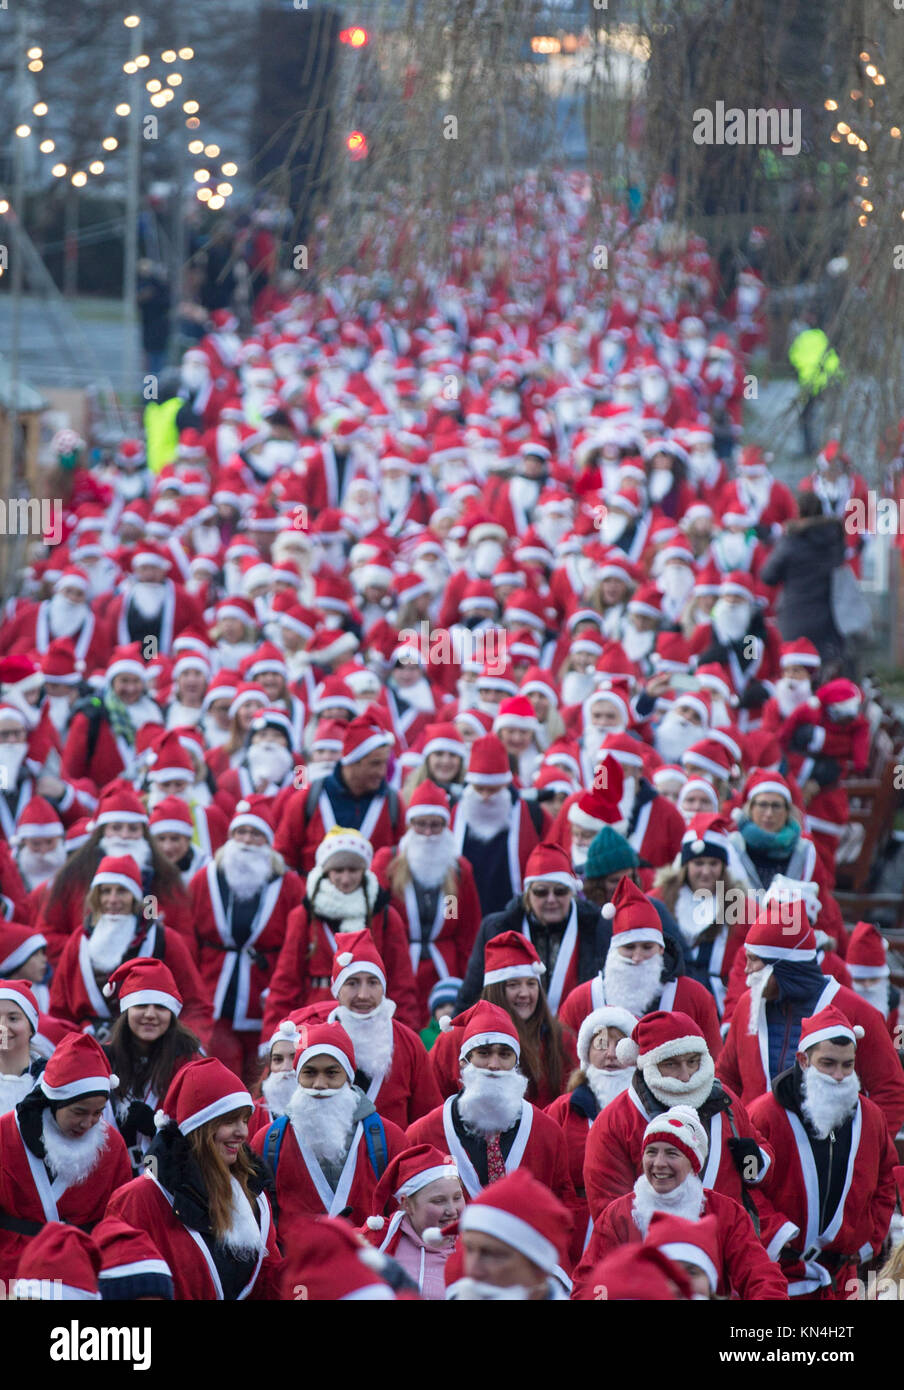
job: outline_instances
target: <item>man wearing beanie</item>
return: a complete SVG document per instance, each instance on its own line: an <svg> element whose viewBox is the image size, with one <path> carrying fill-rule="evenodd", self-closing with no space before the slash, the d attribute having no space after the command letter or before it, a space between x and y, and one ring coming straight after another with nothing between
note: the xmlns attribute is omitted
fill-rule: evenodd
<svg viewBox="0 0 904 1390"><path fill-rule="evenodd" d="M582 897L601 908L612 899L622 878L627 878L640 888L640 870L649 867L629 842L609 824L599 830L590 845L584 867ZM658 897L650 892L649 897L659 915L668 955L674 957L674 974L685 974L683 937L674 916Z"/></svg>
<svg viewBox="0 0 904 1390"><path fill-rule="evenodd" d="M598 1262L620 1246L644 1240L656 1212L694 1222L713 1216L718 1224L718 1292L724 1297L734 1296L747 1300L787 1300L788 1294L785 1276L757 1239L750 1217L736 1200L704 1185L701 1177L707 1162L708 1140L695 1110L679 1105L662 1112L645 1127L642 1143L642 1170L630 1192L610 1203L596 1221L584 1254L574 1273L573 1299L593 1299L590 1277ZM792 1235L797 1228L789 1223L785 1235Z"/></svg>
<svg viewBox="0 0 904 1390"><path fill-rule="evenodd" d="M886 1239L895 1202L896 1153L880 1109L862 1094L854 1062L863 1031L833 1005L804 1020L794 1064L774 1080L772 1091L751 1104L751 1118L772 1146L776 1156L775 1200L800 1223L799 1235L787 1241L782 1258L792 1298L849 1299L857 1287L857 1267L877 1255Z"/></svg>

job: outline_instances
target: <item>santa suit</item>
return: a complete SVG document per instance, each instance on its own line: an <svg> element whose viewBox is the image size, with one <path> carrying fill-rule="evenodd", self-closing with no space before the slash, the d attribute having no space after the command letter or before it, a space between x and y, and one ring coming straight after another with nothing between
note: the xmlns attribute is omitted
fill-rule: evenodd
<svg viewBox="0 0 904 1390"><path fill-rule="evenodd" d="M82 928L85 915L85 899L90 890L91 880L89 875L84 882L75 883L65 894L55 898L51 889L47 888L37 916L32 919L37 927L47 938L48 959L54 966L71 936ZM160 892L152 875L144 886L148 895L156 898L158 919L166 922L167 929L177 933L193 958L196 950L191 923L191 907L187 894L178 889L178 896ZM99 864L102 855L99 850L92 874Z"/></svg>
<svg viewBox="0 0 904 1390"><path fill-rule="evenodd" d="M26 1148L15 1110L0 1117L0 1281L14 1279L19 1259L31 1236L2 1229L3 1216L37 1224L33 1234L48 1221L58 1221L82 1227L91 1227L101 1220L111 1194L131 1178L131 1167L125 1145L114 1125L109 1126L107 1143L94 1168L84 1181L68 1187L59 1179L51 1180L44 1163Z"/></svg>
<svg viewBox="0 0 904 1390"><path fill-rule="evenodd" d="M743 950L738 949L734 955L730 969L723 1013L723 1032L727 1032L728 1025L739 1000L747 988L746 975L747 956ZM817 950L817 961L823 974L834 977L844 987L851 988L851 978L842 958L833 951ZM746 935L746 927L741 935Z"/></svg>
<svg viewBox="0 0 904 1390"><path fill-rule="evenodd" d="M154 1177L150 1170L114 1192L107 1209L107 1216L120 1219L149 1235L173 1276L175 1301L219 1301L223 1299L222 1284L209 1250L200 1234L189 1227L175 1214L170 1196ZM251 1278L237 1299L276 1299L279 1295L279 1276L282 1265L268 1197L261 1192L256 1199L261 1233L266 1243L266 1252L256 1261Z"/></svg>
<svg viewBox="0 0 904 1390"><path fill-rule="evenodd" d="M856 1069L865 1092L882 1111L893 1138L904 1120L904 1079L900 1062L886 1030L884 1020L877 1010L853 991L842 986L833 978L828 978L818 1000L809 1010L810 1017L832 1004L853 1023L864 1027L864 1036L857 1048ZM749 1103L768 1092L773 1080L769 1072L769 1043L765 1004L761 1005L758 1032L749 1033L750 993L747 989L737 1004L717 1066L719 1079Z"/></svg>
<svg viewBox="0 0 904 1390"><path fill-rule="evenodd" d="M835 1277L835 1293L831 1292L826 1276L799 1263L788 1267L790 1297L810 1296L843 1299L849 1295L845 1280L856 1278L857 1266L877 1254L885 1241L895 1203L894 1168L898 1159L881 1110L868 1099L860 1095L850 1128L850 1147L840 1199L832 1211L822 1211L817 1167L807 1128L796 1110L786 1108L773 1092L755 1099L751 1107L751 1118L771 1144L776 1156L775 1197L782 1209L794 1213L800 1227L800 1235L790 1243L813 1262L819 1263L819 1252L828 1252ZM852 1258L838 1266L836 1257L847 1255Z"/></svg>
<svg viewBox="0 0 904 1390"><path fill-rule="evenodd" d="M746 506L748 512L753 515L757 524L767 526L778 526L797 517L797 506L793 495L787 485L774 478L769 478L769 487L763 500L758 499L748 489L744 476L742 468L733 485L737 490L741 500Z"/></svg>
<svg viewBox="0 0 904 1390"><path fill-rule="evenodd" d="M682 837L686 828L683 818L675 805L656 791L641 777L629 820L626 838L641 858L646 860L655 868L671 864L680 851ZM571 825L568 819L568 811L583 793L577 791L565 799L552 825L549 838L560 844L570 855L571 847ZM641 885L647 892L652 885L652 871L641 871Z"/></svg>
<svg viewBox="0 0 904 1390"><path fill-rule="evenodd" d="M55 635L50 628L50 600L45 600L35 604L29 604L16 613L14 620L3 631L3 649L6 655L36 652L44 654ZM88 608L83 624L69 639L74 643L76 658L85 661L85 670L89 672L104 665L110 649L106 643L94 614Z"/></svg>
<svg viewBox="0 0 904 1390"><path fill-rule="evenodd" d="M8 791L0 789L0 840L11 841L16 834L19 820L32 799L37 795L38 768L30 757L23 761L18 780ZM52 803L62 824L67 828L82 818L90 816L96 807L92 797L90 801L71 781L63 780L64 789L62 795Z"/></svg>
<svg viewBox="0 0 904 1390"><path fill-rule="evenodd" d="M316 850L327 832L338 824L348 825L349 821L339 821L331 801L329 784L339 772L339 764L333 774L312 786L296 792L289 796L280 816L274 846L290 866L306 874L314 867ZM375 850L397 843L402 827L401 807L397 808L394 825L390 810L389 789L384 786L373 795L365 798L347 798L355 803L359 818L351 828L358 829Z"/></svg>
<svg viewBox="0 0 904 1390"><path fill-rule="evenodd" d="M463 1026L454 1026L439 1032L428 1054L428 1060L441 1098L453 1096L460 1090L461 1082L459 1055L464 1033ZM562 1082L562 1078L552 1079L549 1074L548 1045L544 1037L540 1044L538 1063L539 1076L536 1083L531 1079L524 1097L540 1109L547 1109L555 1099ZM571 1034L563 1029L560 1041L566 1069L573 1069L577 1064L577 1058Z"/></svg>
<svg viewBox="0 0 904 1390"><path fill-rule="evenodd" d="M370 1160L361 1121L355 1125L343 1170L335 1191L331 1189L320 1165L306 1143L303 1148L291 1119L286 1126L279 1152L276 1174L276 1189L279 1233L284 1244L289 1240L292 1221L299 1216L339 1215L350 1207L349 1219L353 1225L362 1225L371 1213L375 1188L378 1180ZM387 1163L408 1146L403 1131L394 1123L383 1120ZM262 1129L254 1135L250 1146L259 1154L264 1155L267 1131Z"/></svg>
<svg viewBox="0 0 904 1390"><path fill-rule="evenodd" d="M517 797L513 804L508 833L501 833L488 842L477 841L476 837L468 836L466 841L467 824L459 801L453 809L451 826L458 855L463 855L473 863L480 850L492 846L497 860L498 877L494 883L495 896L501 899L496 907L491 906L481 897L481 909L484 916L489 912L502 909L511 898L521 892L528 859L532 851L540 841L526 801ZM475 871L475 883L480 894L479 880L482 876ZM505 892L505 877L507 873L509 888Z"/></svg>
<svg viewBox="0 0 904 1390"><path fill-rule="evenodd" d="M173 975L183 1000L180 1021L206 1044L211 1032L211 1008L208 992L183 936L155 922L149 923L139 917L137 930L141 933L137 944L133 941L124 958L149 957L165 961ZM50 997L51 1013L82 1028L113 1021L118 1013L111 1011L96 979L84 928L79 927L67 941L52 979Z"/></svg>
<svg viewBox="0 0 904 1390"><path fill-rule="evenodd" d="M647 1110L636 1087L636 1073L630 1087L606 1106L594 1122L587 1143L584 1171L585 1188L591 1215L596 1221L610 1202L630 1192L642 1170L643 1135L655 1112ZM752 1139L759 1148L763 1164L757 1178L746 1185L760 1217L762 1243L771 1257L775 1258L788 1237L791 1226L784 1215L774 1209L769 1194L772 1183L773 1153L751 1122L745 1108L737 1096L723 1086L739 1137ZM727 1142L734 1137L726 1109L718 1109L709 1116L709 1147L705 1167L700 1176L704 1185L732 1198L743 1206L744 1187ZM699 1117L706 1128L705 1116Z"/></svg>
<svg viewBox="0 0 904 1390"><path fill-rule="evenodd" d="M704 1188L704 1201L700 1216L716 1216L721 1259L717 1267L719 1280L716 1292L719 1297L729 1298L732 1293L744 1301L788 1300L788 1288L786 1279L780 1268L758 1242L749 1216L739 1202L724 1193ZM590 1300L596 1297L590 1279L595 1266L615 1249L626 1244L639 1244L643 1238L633 1218L634 1191L610 1203L596 1221L586 1249L574 1273L573 1299Z"/></svg>
<svg viewBox="0 0 904 1390"><path fill-rule="evenodd" d="M127 594L107 595L95 601L95 613L103 628L103 636L108 650L137 641L142 642L149 634L157 637L159 654L166 656L171 654L173 637L188 627L204 627L202 611L196 597L188 593L184 587L168 579L164 581L165 594L163 604L157 615L148 619L129 603Z"/></svg>
<svg viewBox="0 0 904 1390"><path fill-rule="evenodd" d="M442 1100L429 1063L426 1050L417 1033L392 1017L393 1049L388 1073L370 1078L365 1093L382 1117L403 1129L435 1108ZM336 1009L328 1014L329 1021L338 1021Z"/></svg>
<svg viewBox="0 0 904 1390"><path fill-rule="evenodd" d="M79 712L72 717L64 744L61 768L62 775L71 779L88 778L99 790L115 779L133 762L136 756L134 744L129 744L115 735L109 719L102 717L99 724L94 749L90 756L88 739L90 726L87 714Z"/></svg>
<svg viewBox="0 0 904 1390"><path fill-rule="evenodd" d="M652 1003L647 1011L681 1012L693 1019L702 1030L711 1057L717 1058L722 1045L718 1016L713 997L703 985L687 976L683 975L664 984L658 1002ZM559 1011L558 1017L577 1034L585 1018L596 1009L604 1007L606 1002L603 971L596 977L577 986L566 998Z"/></svg>
<svg viewBox="0 0 904 1390"><path fill-rule="evenodd" d="M270 981L270 988L265 1000L263 1033L269 1037L290 1013L306 1006L327 1001L332 1007L331 972L336 946L335 930L344 930L341 923L330 923L310 911L306 900L289 914L284 943ZM396 1004L398 1019L412 1028L420 1027L421 1015L408 955L406 933L400 918L391 907L378 907L367 924L386 969L387 982L386 993Z"/></svg>
<svg viewBox="0 0 904 1390"><path fill-rule="evenodd" d="M408 936L410 961L415 977L421 1014L426 1018L429 993L438 980L452 976L463 979L482 915L473 872L468 861L460 856L453 861L452 870L457 879L456 890L451 904L441 890L438 894L437 910L432 923L422 924L414 887L410 879L400 896L392 898L392 905L402 922ZM389 889L388 869L398 853L397 847L380 849L374 857L372 870L384 886ZM429 928L425 935L424 924Z"/></svg>

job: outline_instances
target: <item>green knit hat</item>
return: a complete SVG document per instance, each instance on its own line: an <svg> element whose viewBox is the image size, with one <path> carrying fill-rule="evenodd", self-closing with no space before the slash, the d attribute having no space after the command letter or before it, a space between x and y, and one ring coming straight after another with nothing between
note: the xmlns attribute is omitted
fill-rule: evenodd
<svg viewBox="0 0 904 1390"><path fill-rule="evenodd" d="M640 866L642 861L627 839L607 824L599 831L590 845L583 871L584 878L604 878L613 873L635 869Z"/></svg>

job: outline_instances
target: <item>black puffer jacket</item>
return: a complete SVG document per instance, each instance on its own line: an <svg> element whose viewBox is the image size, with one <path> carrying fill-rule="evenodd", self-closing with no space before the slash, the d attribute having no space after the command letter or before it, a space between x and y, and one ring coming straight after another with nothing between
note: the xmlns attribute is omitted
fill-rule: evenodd
<svg viewBox="0 0 904 1390"><path fill-rule="evenodd" d="M763 564L758 577L767 585L780 585L781 589L776 605L776 617L784 642L806 636L815 644L823 657L836 656L844 645L832 619L831 604L832 573L845 561L845 540L842 522L832 517L801 518L790 523L786 534L780 538Z"/></svg>

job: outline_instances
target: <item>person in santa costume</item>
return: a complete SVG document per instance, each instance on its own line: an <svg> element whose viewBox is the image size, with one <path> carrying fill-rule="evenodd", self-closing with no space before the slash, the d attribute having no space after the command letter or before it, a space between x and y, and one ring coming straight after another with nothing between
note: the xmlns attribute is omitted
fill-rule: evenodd
<svg viewBox="0 0 904 1390"><path fill-rule="evenodd" d="M107 855L131 857L139 867L142 895L154 899L168 926L187 936L191 935L190 901L178 873L154 845L149 833L147 812L142 802L128 784L116 780L106 789L89 824L90 834L67 859L55 876L41 904L38 921L48 940L48 953L52 964L57 961L66 943L83 923L85 897L102 858Z"/></svg>
<svg viewBox="0 0 904 1390"><path fill-rule="evenodd" d="M219 804L211 803L209 790L204 781L196 788L196 766L191 754L183 744L176 730L161 738L153 745L148 755L152 760L146 775L148 787L147 810L152 813L160 802L173 796L189 804L192 822L192 835L207 858L222 846L228 834L229 818ZM199 759L200 766L206 773L206 765Z"/></svg>
<svg viewBox="0 0 904 1390"><path fill-rule="evenodd" d="M172 1271L147 1233L139 1230L116 1218L105 1218L94 1228L93 1239L100 1253L100 1269L98 1277L98 1287L101 1299L105 1301L174 1301L174 1284Z"/></svg>
<svg viewBox="0 0 904 1390"><path fill-rule="evenodd" d="M464 778L466 769L467 747L453 722L429 723L424 729L420 750L423 760L402 787L403 795L410 805L414 793L424 782L429 781L440 788L452 802L457 800L464 788Z"/></svg>
<svg viewBox="0 0 904 1390"><path fill-rule="evenodd" d="M79 566L72 564L64 567L54 581L51 597L35 602L24 603L11 620L3 624L0 634L2 649L7 655L38 653L43 656L54 642L67 641L71 643L74 657L85 664L83 669L93 669L99 664L106 649L101 630L89 603L90 578Z"/></svg>
<svg viewBox="0 0 904 1390"><path fill-rule="evenodd" d="M102 1117L116 1079L99 1044L90 1036L73 1033L61 1040L35 1086L11 1111L0 1118L0 1279L12 1279L28 1239L38 1234L46 1222L61 1221L89 1230L100 1220L111 1194L129 1180L131 1170L126 1148L117 1130ZM29 1002L21 997L20 1005L28 1015ZM37 1013L31 1021L37 1028Z"/></svg>
<svg viewBox="0 0 904 1390"><path fill-rule="evenodd" d="M152 637L156 644L153 653L170 656L174 636L188 627L204 626L202 613L195 597L168 577L173 567L170 556L152 544L142 543L128 554L128 575L117 594L96 599L93 611L102 628L108 651L113 645L143 644Z"/></svg>
<svg viewBox="0 0 904 1390"><path fill-rule="evenodd" d="M159 706L149 693L149 677L140 642L115 647L106 666L103 694L90 697L84 709L78 706L72 716L64 746L61 769L64 776L72 779L87 778L99 789L134 767L137 755L135 744L137 732L149 724L162 724L163 718Z"/></svg>
<svg viewBox="0 0 904 1390"><path fill-rule="evenodd" d="M99 1290L101 1255L98 1245L92 1236L74 1226L51 1220L28 1244L22 1253L8 1297L17 1301L99 1301L102 1296Z"/></svg>
<svg viewBox="0 0 904 1390"><path fill-rule="evenodd" d="M201 1047L197 1037L179 1019L184 1004L171 971L164 963L149 956L126 961L112 973L103 990L104 997L117 1002L120 1012L103 1047L119 1080L110 1095L116 1123L127 1145L134 1171L141 1169L143 1157L156 1133L153 1118L160 1097L165 1095L176 1072L198 1055Z"/></svg>
<svg viewBox="0 0 904 1390"><path fill-rule="evenodd" d="M720 1281L719 1268L721 1262L718 1219L710 1214L694 1221L674 1216L662 1211L654 1211L644 1241L647 1246L661 1251L683 1271L692 1286L694 1301L717 1299Z"/></svg>
<svg viewBox="0 0 904 1390"><path fill-rule="evenodd" d="M379 1114L373 1103L355 1083L356 1061L352 1040L340 1023L312 1020L299 1025L299 1040L295 1056L295 1074L298 1084L283 1115L253 1136L252 1147L264 1158L275 1175L280 1239L286 1250L292 1247L294 1224L304 1216L349 1214L352 1224L362 1225L371 1212L375 1187L390 1161L407 1146L402 1129Z"/></svg>
<svg viewBox="0 0 904 1390"><path fill-rule="evenodd" d="M481 919L480 904L471 864L457 852L450 827L451 809L446 791L429 779L420 782L412 794L405 814L407 830L396 848L383 848L374 855L373 871L392 894L392 905L407 929L412 970L415 974L422 1020L428 1015L427 1004L431 990L440 978L463 977Z"/></svg>
<svg viewBox="0 0 904 1390"><path fill-rule="evenodd" d="M616 1046L618 1061L635 1061L636 1068L629 1087L602 1110L590 1129L585 1156L584 1184L592 1218L596 1219L610 1202L630 1191L642 1166L642 1133L649 1122L676 1103L692 1108L708 1137L709 1155L704 1176L705 1185L733 1198L754 1215L763 1245L773 1254L771 1243L781 1232L785 1217L775 1210L770 1198L772 1152L751 1123L743 1103L715 1078L713 1061L698 1025L681 1012L655 1012L639 1020L631 1038Z"/></svg>
<svg viewBox="0 0 904 1390"><path fill-rule="evenodd" d="M288 681L289 673L284 654L273 642L264 642L240 664L240 674L245 681L259 684L266 692L268 699L268 708L282 712L289 722L289 747L301 747L307 715L304 702L291 692Z"/></svg>
<svg viewBox="0 0 904 1390"><path fill-rule="evenodd" d="M255 796L239 802L229 825L229 838L208 864L195 875L190 888L199 969L213 1007L214 1026L210 1049L243 1075L256 1079L258 1050L263 1018L262 992L268 988L286 936L289 915L302 898L302 883L273 848L274 832L270 798Z"/></svg>
<svg viewBox="0 0 904 1390"><path fill-rule="evenodd" d="M851 978L851 987L855 993L879 1010L885 1019L887 1029L897 1049L900 1050L901 1035L898 1026L899 990L891 984L888 960L888 942L875 924L861 921L857 923L849 939L845 962ZM0 960L0 970L9 973L10 967Z"/></svg>
<svg viewBox="0 0 904 1390"><path fill-rule="evenodd" d="M753 1102L750 1116L773 1147L776 1157L776 1199L785 1211L793 1211L801 1229L798 1237L788 1242L782 1257L791 1298L847 1299L856 1286L858 1267L879 1253L886 1240L895 1203L895 1168L898 1157L881 1110L862 1094L854 1062L863 1033L833 1002L802 1023L794 1065L775 1078L771 1092Z"/></svg>
<svg viewBox="0 0 904 1390"><path fill-rule="evenodd" d="M572 1215L563 1202L529 1171L521 1166L500 1179L466 1206L458 1222L458 1247L446 1267L446 1299L455 1301L563 1301L569 1289L567 1244Z"/></svg>
<svg viewBox="0 0 904 1390"><path fill-rule="evenodd" d="M522 1166L553 1192L571 1211L577 1204L569 1173L564 1137L555 1122L523 1098L529 1081L518 1066L521 1045L517 1029L507 1011L482 999L464 1017L460 1015L450 1025L460 1027L461 1091L409 1127L407 1137L409 1144L430 1143L453 1156L467 1195L473 1199L484 1188Z"/></svg>
<svg viewBox="0 0 904 1390"><path fill-rule="evenodd" d="M508 930L489 940L485 948L482 998L504 1009L516 1027L521 1045L519 1069L528 1077L527 1100L544 1109L564 1088L568 1074L575 1061L572 1037L551 1013L543 985L546 969L531 941L519 931ZM430 1062L442 1096L454 1095L459 1090L460 1076L458 1057L460 1034L454 1027L440 1034L430 1054Z"/></svg>
<svg viewBox="0 0 904 1390"><path fill-rule="evenodd" d="M723 577L709 623L699 626L691 644L691 650L701 664L719 664L727 669L731 677L733 693L738 697L738 721L742 730L752 726L771 693L765 682L773 682L779 675L780 634L776 625L762 614L758 606L752 576L736 569Z"/></svg>
<svg viewBox="0 0 904 1390"><path fill-rule="evenodd" d="M0 979L0 1116L12 1112L20 1101L31 1091L45 1066L46 1058L39 1050L35 1040L39 1025L39 1005L33 990L27 981L20 979Z"/></svg>
<svg viewBox="0 0 904 1390"><path fill-rule="evenodd" d="M326 833L337 825L357 828L374 850L396 844L402 832L402 816L398 794L387 785L386 775L393 738L383 727L360 715L347 724L340 761L328 776L289 795L283 807L275 845L290 865L306 874L314 867L316 852Z"/></svg>
<svg viewBox="0 0 904 1390"><path fill-rule="evenodd" d="M621 879L611 900L601 910L604 924L611 924L611 935L601 968L594 977L577 986L566 998L561 1009L562 1020L576 1032L584 1018L593 1008L608 1004L625 1009L639 1017L654 1010L678 1010L692 1017L701 1030L713 1057L717 1056L721 1046L718 1018L713 998L706 988L687 974L676 975L671 951L668 956L659 912L646 894L626 876Z"/></svg>
<svg viewBox="0 0 904 1390"><path fill-rule="evenodd" d="M419 1028L421 1017L403 922L391 904L389 892L383 888L370 868L373 852L371 844L359 831L336 826L325 835L316 852L316 863L307 877L302 903L290 914L285 941L271 981L265 1005L263 1033L267 1035L294 1010L330 1001L332 972L338 932L368 929L384 964L390 993L397 1006L398 1019L410 1028Z"/></svg>
<svg viewBox="0 0 904 1390"><path fill-rule="evenodd" d="M79 1026L88 1025L100 1035L107 1036L114 1017L102 990L112 972L126 959L149 956L168 961L186 1004L186 1021L204 1042L210 1036L211 1010L206 990L184 934L165 927L157 917L155 900L144 897L138 864L128 855L102 857L83 902L84 922L69 936L53 975L50 994L52 1013Z"/></svg>
<svg viewBox="0 0 904 1390"><path fill-rule="evenodd" d="M267 1068L259 1083L260 1092L255 1099L253 1113L249 1122L249 1137L253 1138L259 1130L269 1128L273 1121L284 1115L297 1086L294 1070L294 1058L300 1035L297 1024L291 1019L284 1019L269 1040L267 1056Z"/></svg>
<svg viewBox="0 0 904 1390"><path fill-rule="evenodd" d="M210 857L193 838L198 834L194 809L182 798L168 796L158 801L149 815L149 833L152 844L166 861L175 867L179 873L183 886L187 891L194 875L206 865Z"/></svg>
<svg viewBox="0 0 904 1390"><path fill-rule="evenodd" d="M293 750L293 732L291 722L284 711L265 707L254 713L244 737L244 745L233 765L217 777L218 796L229 799L232 806L245 797L257 794L272 798L285 789L288 795L299 785L297 778L299 760Z"/></svg>
<svg viewBox="0 0 904 1390"><path fill-rule="evenodd" d="M719 1078L748 1104L768 1092L775 1078L793 1064L804 1020L832 1004L865 1030L857 1050L856 1065L864 1090L883 1113L893 1137L904 1120L904 1081L899 1060L880 1014L860 996L823 974L816 960L816 940L802 901L771 902L748 931L745 941L748 987L735 1007L718 1066Z"/></svg>
<svg viewBox="0 0 904 1390"><path fill-rule="evenodd" d="M105 1219L118 1219L148 1234L173 1276L175 1301L236 1301L277 1297L283 1265L276 1243L275 1224L266 1190L270 1174L246 1143L252 1100L239 1078L214 1057L205 1057L190 1062L177 1073L155 1118L157 1134L148 1152L149 1163L145 1173L122 1186L109 1201Z"/></svg>
<svg viewBox="0 0 904 1390"><path fill-rule="evenodd" d="M446 1298L445 1265L455 1245L454 1236L443 1236L440 1242L427 1243L428 1238L457 1220L465 1204L458 1172L452 1159L429 1144L420 1144L398 1153L387 1166L374 1192L373 1209L361 1232L376 1249L396 1260L415 1283L421 1298L430 1301L442 1301Z"/></svg>
<svg viewBox="0 0 904 1390"><path fill-rule="evenodd" d="M731 837L735 858L753 889L763 895L776 875L797 880L816 880L820 885L827 921L840 926L830 914L832 881L821 861L813 842L802 830L800 811L795 807L790 784L781 774L767 769L757 768L752 770L744 785L742 807L732 815L737 827Z"/></svg>
<svg viewBox="0 0 904 1390"><path fill-rule="evenodd" d="M465 789L453 810L452 829L458 853L468 860L473 870L483 916L501 913L521 891L528 858L542 837L543 813L536 801L524 799L515 788L506 750L496 734L488 734L476 739L471 746ZM480 989L479 972L475 978L474 998Z"/></svg>
<svg viewBox="0 0 904 1390"><path fill-rule="evenodd" d="M543 842L531 851L525 865L523 891L509 901L504 911L494 912L485 917L477 934L458 1001L460 1009L469 1007L478 997L484 982L487 943L502 933L519 932L533 944L545 968L548 983L546 989L550 1011L555 1015L570 992L583 980L589 980L598 972L605 949L603 926L598 909L577 897L581 882L574 876L567 853L557 844Z"/></svg>
<svg viewBox="0 0 904 1390"><path fill-rule="evenodd" d="M819 671L821 659L816 647L806 638L799 638L794 641L782 643L779 656L780 676L773 684L773 694L763 707L760 731L777 734L784 722L801 706L806 706L813 694L813 686Z"/></svg>
<svg viewBox="0 0 904 1390"><path fill-rule="evenodd" d="M39 797L51 804L57 820L68 826L89 813L93 800L83 785L67 775L62 777L43 770L43 763L31 755L26 716L19 707L8 703L0 703L0 840L10 845L15 840L19 823L33 800Z"/></svg>
<svg viewBox="0 0 904 1390"><path fill-rule="evenodd" d="M709 1141L695 1109L678 1104L652 1119L642 1133L642 1170L631 1191L610 1203L596 1219L588 1244L574 1273L573 1298L580 1300L595 1297L588 1278L599 1261L620 1245L643 1240L653 1233L653 1223L665 1217L697 1225L708 1219L715 1223L715 1247L708 1262L717 1276L714 1282L722 1296L753 1300L787 1300L787 1283L778 1265L758 1240L749 1215L737 1200L707 1185L706 1170ZM798 1227L787 1222L783 1234L787 1237L796 1234Z"/></svg>

